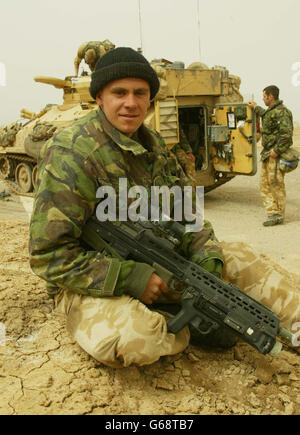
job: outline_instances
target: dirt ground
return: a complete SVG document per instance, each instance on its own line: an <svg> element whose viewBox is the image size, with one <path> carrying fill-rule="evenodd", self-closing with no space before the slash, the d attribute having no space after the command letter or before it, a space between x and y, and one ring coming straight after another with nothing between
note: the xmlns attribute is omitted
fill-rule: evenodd
<svg viewBox="0 0 300 435"><path fill-rule="evenodd" d="M107 368L86 354L70 337L66 331L64 318L53 310L52 302L46 296L43 282L32 273L28 264L28 224L32 199L13 196L0 200L0 300L0 414L51 414L157 415L248 414L300 415L300 357L295 350L287 347L275 358L261 355L247 344L240 342L232 349L225 351L198 348L191 345L183 352L175 356L163 358L150 366L117 369ZM300 197L299 193L300 169L286 176L287 196L287 211L285 225L266 228L261 225L265 217L258 190L259 167L258 173L253 177L237 177L231 182L208 194L205 198L205 217L212 221L220 240L230 241L241 240L249 243L270 262L274 261L291 273L296 287L300 290ZM300 129L295 136L296 143L300 146Z"/></svg>

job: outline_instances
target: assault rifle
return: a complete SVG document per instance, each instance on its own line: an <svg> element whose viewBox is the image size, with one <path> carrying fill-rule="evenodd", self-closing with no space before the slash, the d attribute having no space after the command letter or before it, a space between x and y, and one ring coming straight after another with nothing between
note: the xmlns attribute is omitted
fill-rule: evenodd
<svg viewBox="0 0 300 435"><path fill-rule="evenodd" d="M280 351L283 344L275 339L279 336L288 341L292 342L292 334L280 326L280 322L277 316L265 306L246 294L236 286L224 282L205 270L200 266L189 261L177 253L175 249L184 233L184 226L176 221L157 222L112 222L108 221L102 222L92 218L88 222L83 230L82 239L89 245L98 250L99 246L120 259L130 259L152 265L157 273L169 286L176 281L184 284L185 288L181 297L182 308L168 323L168 332L176 333L189 323L201 334L206 334L221 327L227 328L263 354L271 353L275 357Z"/></svg>

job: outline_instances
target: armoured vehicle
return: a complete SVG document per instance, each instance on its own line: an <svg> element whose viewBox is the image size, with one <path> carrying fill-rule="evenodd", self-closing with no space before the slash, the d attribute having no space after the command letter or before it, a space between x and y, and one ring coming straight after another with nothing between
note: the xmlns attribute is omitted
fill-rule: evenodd
<svg viewBox="0 0 300 435"><path fill-rule="evenodd" d="M254 113L247 105L239 92L240 81L239 77L230 75L226 68L217 66L210 68L201 63L194 63L187 68L180 62L171 62L164 59L152 60L152 66L156 70L160 80L160 89L148 112L145 122L161 133L169 148L182 157L180 151L183 134L191 146L195 159L195 164L186 166L186 170L197 185L204 186L206 192L211 190L230 180L237 175L254 175L256 171L256 122ZM14 123L0 130L0 177L10 183L11 187L19 193L31 195L34 189L37 169L36 165L38 153L41 147L52 135L98 106L89 93L90 75L84 74L80 77L67 76L64 80L57 78L40 76L34 78L36 82L52 85L63 90L63 104L48 105L39 114L23 109L20 116L27 121L23 123ZM187 157L187 162L192 163Z"/></svg>

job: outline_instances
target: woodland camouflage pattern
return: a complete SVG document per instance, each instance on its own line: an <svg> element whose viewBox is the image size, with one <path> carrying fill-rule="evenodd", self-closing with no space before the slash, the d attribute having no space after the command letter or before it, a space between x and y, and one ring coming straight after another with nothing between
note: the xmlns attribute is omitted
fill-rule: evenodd
<svg viewBox="0 0 300 435"><path fill-rule="evenodd" d="M178 161L191 181L195 184L195 165L194 161L190 158L189 154L193 154L193 151L184 132L182 128L180 128L180 135L179 139L180 139L179 143L175 145L172 149L172 152L175 154Z"/></svg>
<svg viewBox="0 0 300 435"><path fill-rule="evenodd" d="M87 220L94 214L99 201L96 197L96 191L102 185L112 186L118 196L119 178L127 178L129 188L135 185L144 185L150 194L151 185L165 185L170 187L176 184L182 187L190 183L174 155L168 151L160 135L151 129L142 125L132 138L123 135L108 122L102 111L98 108L54 136L46 143L41 152L34 208L30 225L30 263L33 271L47 282L48 293L51 297L62 289L85 295L96 297L119 295L126 293L139 297L136 289L130 289L130 273L139 273L144 279L143 285L146 286L153 270L150 266L130 261L122 261L86 248L80 240L82 230ZM214 259L217 267L218 274L222 260L222 251L210 224L206 221L201 233L190 234L183 243L182 249L185 253L214 272ZM141 296L145 287L140 292Z"/></svg>
<svg viewBox="0 0 300 435"><path fill-rule="evenodd" d="M95 66L99 58L105 54L107 52L115 48L115 45L113 44L108 40L103 40L105 41L92 41L86 42L80 45L78 49L76 57L74 61L75 66L79 67L80 63L84 59L87 52L92 50L94 52L94 56L92 62L89 63L89 68L90 66L91 71L94 71Z"/></svg>
<svg viewBox="0 0 300 435"><path fill-rule="evenodd" d="M262 117L262 143L263 149L261 155L262 162L269 157L269 152L272 148L279 155L286 151L292 144L293 130L293 117L291 111L284 106L282 100L277 100L274 104L266 110L259 106L254 107L255 113L261 117Z"/></svg>

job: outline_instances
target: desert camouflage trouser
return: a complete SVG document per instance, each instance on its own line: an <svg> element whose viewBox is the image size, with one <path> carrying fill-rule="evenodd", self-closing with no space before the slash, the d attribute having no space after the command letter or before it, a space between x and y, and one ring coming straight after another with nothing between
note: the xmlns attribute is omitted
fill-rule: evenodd
<svg viewBox="0 0 300 435"><path fill-rule="evenodd" d="M296 283L291 274L287 271L263 256L258 254L255 250L248 245L242 242L222 242L222 246L225 257L225 264L223 272L223 279L230 282L242 289L246 293L269 308L280 318L282 327L291 330L293 324L300 321L300 287Z"/></svg>
<svg viewBox="0 0 300 435"><path fill-rule="evenodd" d="M110 367L125 367L131 364L142 365L150 364L158 360L161 356L179 353L188 345L190 336L187 326L176 335L167 332L166 318L161 314L151 310L138 300L126 295L119 297L95 298L63 291L55 297L55 302L58 309L67 315L67 329L83 349L97 360Z"/></svg>
<svg viewBox="0 0 300 435"><path fill-rule="evenodd" d="M176 335L167 332L166 318L158 312L151 310L138 300L125 295L120 297L100 298L93 298L89 296L83 296L62 290L55 298L56 308L67 315L67 329L83 349L97 360L108 366L115 367L128 366L133 363L137 365L146 365L158 360L161 356L175 354L183 350L189 343L190 334L187 326ZM275 266L259 255L248 245L244 243L226 243L222 243L225 260L223 279L229 281L238 286L248 294L274 311L282 321L282 326L288 329L296 322L300 322L300 289L296 287L287 272Z"/></svg>
<svg viewBox="0 0 300 435"><path fill-rule="evenodd" d="M260 181L260 190L263 203L268 217L272 215L280 214L284 216L285 215L286 193L285 188L284 177L285 173L279 169L279 162L276 170L276 160L270 157L262 163L262 167Z"/></svg>

